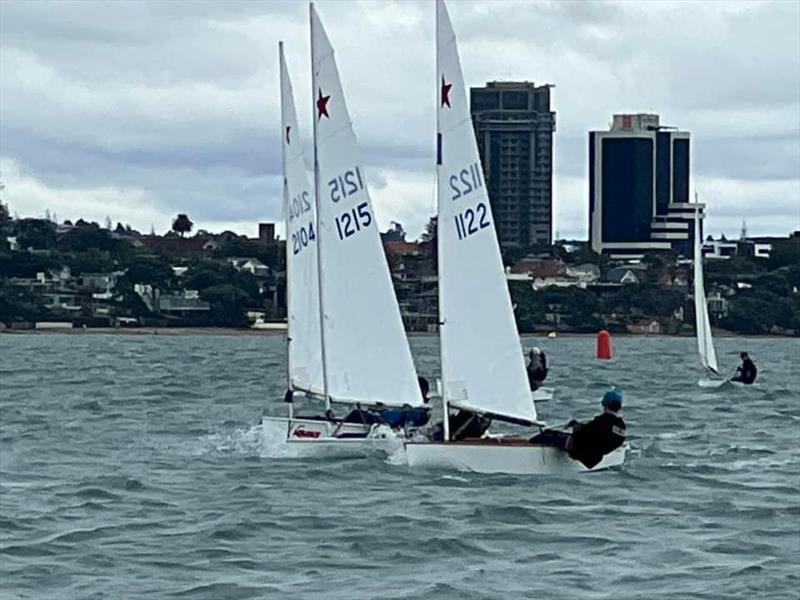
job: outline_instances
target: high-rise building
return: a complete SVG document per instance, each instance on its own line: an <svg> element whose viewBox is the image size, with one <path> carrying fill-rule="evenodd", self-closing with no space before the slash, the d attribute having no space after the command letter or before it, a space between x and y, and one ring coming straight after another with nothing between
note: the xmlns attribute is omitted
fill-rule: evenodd
<svg viewBox="0 0 800 600"><path fill-rule="evenodd" d="M621 255L642 254L650 251L673 250L691 257L693 245L694 217L697 210L703 219L705 204L690 203L689 189L690 157L690 133L661 125L657 114L615 114L610 131L589 131L589 230L591 247L594 251Z"/></svg>
<svg viewBox="0 0 800 600"><path fill-rule="evenodd" d="M551 244L552 238L552 144L556 123L555 114L550 107L550 84L537 86L531 82L488 82L485 87L471 89L471 112L499 242L502 247L523 247L538 243Z"/></svg>

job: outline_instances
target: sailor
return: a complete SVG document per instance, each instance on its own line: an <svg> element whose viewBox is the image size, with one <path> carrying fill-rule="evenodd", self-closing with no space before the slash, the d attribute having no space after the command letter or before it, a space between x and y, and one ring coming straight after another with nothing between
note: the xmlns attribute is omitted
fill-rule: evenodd
<svg viewBox="0 0 800 600"><path fill-rule="evenodd" d="M623 444L625 440L625 424L620 414L622 406L622 392L615 388L605 393L601 402L604 412L587 423L581 423L572 419L567 426L573 430L571 434L563 431L551 430L546 430L530 439L530 443L557 447L568 452L571 458L579 461L590 469L600 463L603 457Z"/></svg>
<svg viewBox="0 0 800 600"><path fill-rule="evenodd" d="M380 411L379 414L383 422L394 428L401 427L420 427L424 425L429 421L431 412L429 404L429 383L427 379L419 376L418 381L423 402L423 406L417 407L411 407L407 405L400 409L385 409Z"/></svg>
<svg viewBox="0 0 800 600"><path fill-rule="evenodd" d="M480 438L488 429L491 424L490 418L468 410L461 409L454 415L449 416L449 423L450 441L456 441L471 438ZM443 422L439 422L434 426L432 431L429 436L432 441L443 441L444 435Z"/></svg>
<svg viewBox="0 0 800 600"><path fill-rule="evenodd" d="M360 404L357 404L349 413L342 418L342 422L347 423L355 423L367 425L371 425L382 422L380 416L367 409L363 409Z"/></svg>
<svg viewBox="0 0 800 600"><path fill-rule="evenodd" d="M546 356L540 348L534 347L529 353L526 367L530 386L530 389L535 391L539 388L546 378L548 373Z"/></svg>
<svg viewBox="0 0 800 600"><path fill-rule="evenodd" d="M746 384L752 384L755 380L757 376L757 368L753 361L749 357L747 352L742 352L740 356L742 363L737 369L737 374L730 381L739 382Z"/></svg>

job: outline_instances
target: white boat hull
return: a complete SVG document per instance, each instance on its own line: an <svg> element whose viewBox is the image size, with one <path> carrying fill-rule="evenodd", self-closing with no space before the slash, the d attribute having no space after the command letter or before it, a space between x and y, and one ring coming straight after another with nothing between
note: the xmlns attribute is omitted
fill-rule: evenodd
<svg viewBox="0 0 800 600"><path fill-rule="evenodd" d="M625 460L627 444L606 455L600 463L591 469L586 468L581 462L571 459L567 453L557 448L517 442L513 444L481 440L444 443L440 442L407 442L405 446L407 462L412 467L431 467L450 468L481 473L504 473L524 475L540 475L570 472L581 472L596 471L621 466Z"/></svg>
<svg viewBox="0 0 800 600"><path fill-rule="evenodd" d="M402 443L392 429L384 425L367 425L359 423L349 423L312 419L276 417L263 416L261 424L266 438L278 430L284 431L285 443L298 449L303 448L310 450L318 449L322 453L326 455L364 456L375 452L388 454L400 447Z"/></svg>

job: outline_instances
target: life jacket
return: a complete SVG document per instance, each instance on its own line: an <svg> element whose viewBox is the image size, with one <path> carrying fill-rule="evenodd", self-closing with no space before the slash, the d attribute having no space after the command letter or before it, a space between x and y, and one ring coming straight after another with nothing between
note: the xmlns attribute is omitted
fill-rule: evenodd
<svg viewBox="0 0 800 600"><path fill-rule="evenodd" d="M383 422L394 428L406 426L415 427L419 427L426 424L430 418L430 409L426 407L404 409L404 408L382 410L379 414Z"/></svg>

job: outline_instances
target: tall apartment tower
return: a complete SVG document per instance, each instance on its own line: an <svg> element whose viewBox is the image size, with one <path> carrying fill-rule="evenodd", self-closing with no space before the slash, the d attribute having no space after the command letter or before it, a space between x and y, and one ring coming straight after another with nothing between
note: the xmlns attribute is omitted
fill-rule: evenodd
<svg viewBox="0 0 800 600"><path fill-rule="evenodd" d="M471 113L500 245L504 247L523 247L538 243L552 244L552 184L553 134L556 128L555 112L550 110L550 84L537 86L531 82L495 82L487 82L485 87L471 89Z"/></svg>
<svg viewBox="0 0 800 600"><path fill-rule="evenodd" d="M694 216L698 212L703 219L705 205L692 203L690 196L690 133L661 125L657 114L615 114L609 131L589 131L589 231L591 247L596 252L622 256L641 255L648 251L673 250L685 256L691 256L693 249Z"/></svg>

